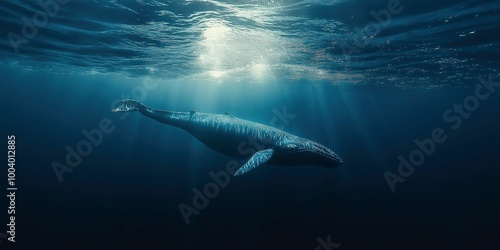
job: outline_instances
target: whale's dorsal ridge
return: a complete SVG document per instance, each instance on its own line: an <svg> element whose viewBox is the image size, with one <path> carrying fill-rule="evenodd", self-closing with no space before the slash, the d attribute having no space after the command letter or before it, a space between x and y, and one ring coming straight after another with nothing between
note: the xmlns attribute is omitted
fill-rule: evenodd
<svg viewBox="0 0 500 250"><path fill-rule="evenodd" d="M224 114L231 117L235 118L237 117L228 112L224 112Z"/></svg>
<svg viewBox="0 0 500 250"><path fill-rule="evenodd" d="M235 176L241 175L246 173L265 163L270 160L275 150L271 149L266 149L257 152L249 159L247 163L240 168L235 174Z"/></svg>

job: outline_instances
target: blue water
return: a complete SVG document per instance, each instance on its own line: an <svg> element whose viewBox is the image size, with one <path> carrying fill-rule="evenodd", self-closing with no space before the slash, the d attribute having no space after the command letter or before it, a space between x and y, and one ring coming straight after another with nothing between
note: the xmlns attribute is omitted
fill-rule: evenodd
<svg viewBox="0 0 500 250"><path fill-rule="evenodd" d="M1 237L8 229L7 166L1 172L0 249L227 249L321 249L321 242L329 241L339 249L500 249L500 195L498 155L500 151L500 85L500 14L500 1L383 1L379 0L305 1L79 1L60 1L44 10L36 1L7 1L0 2L1 25L0 52L0 104L2 137L16 135L16 243ZM185 217L178 208L181 203L192 208L196 192L216 183L210 173L221 174L234 159L213 151L182 130L162 124L135 113L124 115L110 112L113 103L122 98L134 98L151 107L170 110L221 113L228 112L238 117L274 126L328 146L343 159L344 165L334 169L311 166L262 166L242 176L233 177L195 214ZM83 142L91 146L79 160L67 159L69 152L83 148ZM426 154L417 143L430 141L436 146ZM98 143L92 144L85 134L103 133ZM413 164L411 169L398 169L402 159ZM398 175L400 181L390 184L386 178ZM6 154L2 153L2 167L7 163ZM72 172L61 172L61 165Z"/></svg>

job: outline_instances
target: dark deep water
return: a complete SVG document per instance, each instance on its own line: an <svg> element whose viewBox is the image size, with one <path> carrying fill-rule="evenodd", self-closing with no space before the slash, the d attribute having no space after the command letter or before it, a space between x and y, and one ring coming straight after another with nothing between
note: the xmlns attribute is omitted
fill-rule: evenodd
<svg viewBox="0 0 500 250"><path fill-rule="evenodd" d="M15 52L9 39L10 32L22 35L23 17L31 17L42 8L33 1L8 1L1 2L2 37L0 41L1 75L0 109L3 116L0 126L5 145L8 135L16 135L16 243L0 238L0 249L231 249L500 249L500 167L497 160L500 150L500 108L499 37L499 1L399 1L404 11L391 15L391 20L370 38L356 36L356 30L374 19L370 11L386 10L388 1L75 1L61 4L57 13ZM219 113L228 112L238 117L277 127L328 146L343 159L344 165L334 169L310 166L262 166L242 176L232 177L197 214L190 215L188 225L178 208L181 203L191 207L197 191L215 182L210 173L222 174L233 159L215 152L178 128L170 127L135 113L126 116L110 112L114 100L133 97L154 108ZM52 166L66 165L67 149L75 150L88 140L84 133L98 129L104 121L108 130L80 161L59 179ZM411 173L398 171L400 155L407 160L419 149L414 140L428 142L433 136L441 140L429 154L412 161L421 160ZM7 161L7 147L1 157L0 237L8 230ZM354 54L344 54L341 46L354 45L361 38L367 43ZM395 183L393 192L385 177L390 171L406 181ZM319 240L339 244L321 248Z"/></svg>

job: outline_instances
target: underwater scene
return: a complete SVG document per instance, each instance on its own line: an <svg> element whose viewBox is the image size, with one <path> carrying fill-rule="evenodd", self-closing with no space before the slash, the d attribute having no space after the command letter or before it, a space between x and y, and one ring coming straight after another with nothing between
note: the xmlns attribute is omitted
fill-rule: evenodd
<svg viewBox="0 0 500 250"><path fill-rule="evenodd" d="M170 250L371 249L500 249L500 1L486 0L187 0L4 0L0 2L0 98L2 150L0 160L0 249L166 249Z"/></svg>

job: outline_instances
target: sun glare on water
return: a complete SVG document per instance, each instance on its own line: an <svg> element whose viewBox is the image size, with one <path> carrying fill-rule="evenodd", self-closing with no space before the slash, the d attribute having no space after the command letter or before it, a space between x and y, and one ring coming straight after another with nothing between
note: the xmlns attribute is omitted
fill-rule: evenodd
<svg viewBox="0 0 500 250"><path fill-rule="evenodd" d="M228 77L261 79L272 76L270 68L271 64L279 64L285 53L283 48L280 49L280 38L271 32L261 29L246 29L230 27L220 22L213 21L207 23L200 40L198 48L198 61L202 69L204 75L215 79L219 79Z"/></svg>

